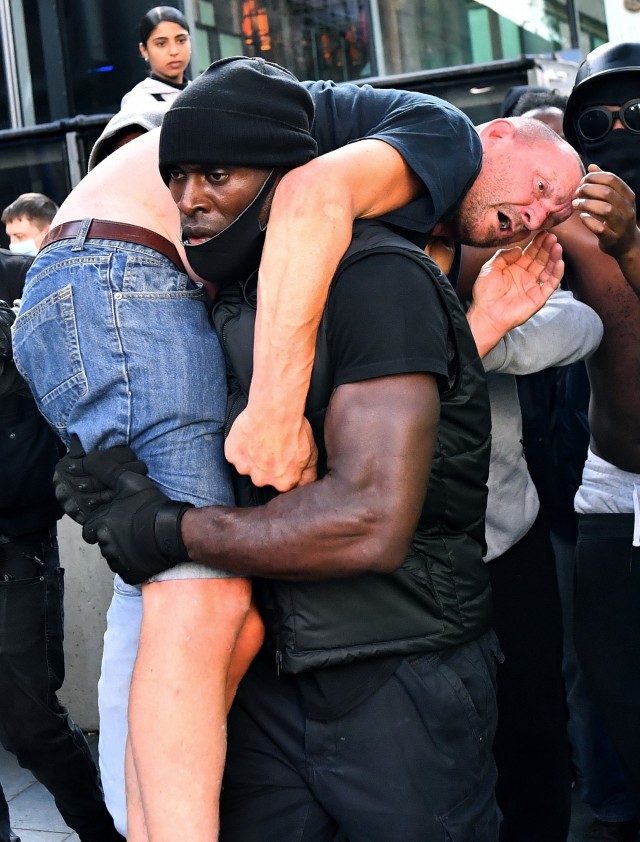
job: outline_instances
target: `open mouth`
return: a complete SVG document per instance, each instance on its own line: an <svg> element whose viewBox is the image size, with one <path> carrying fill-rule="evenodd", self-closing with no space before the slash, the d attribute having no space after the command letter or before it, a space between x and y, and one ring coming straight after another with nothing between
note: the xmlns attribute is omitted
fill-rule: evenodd
<svg viewBox="0 0 640 842"><path fill-rule="evenodd" d="M198 245L210 239L213 235L207 232L200 232L183 230L182 235L182 244L189 246Z"/></svg>
<svg viewBox="0 0 640 842"><path fill-rule="evenodd" d="M509 217L505 214L498 210L498 227L501 232L510 232L512 229L511 221Z"/></svg>

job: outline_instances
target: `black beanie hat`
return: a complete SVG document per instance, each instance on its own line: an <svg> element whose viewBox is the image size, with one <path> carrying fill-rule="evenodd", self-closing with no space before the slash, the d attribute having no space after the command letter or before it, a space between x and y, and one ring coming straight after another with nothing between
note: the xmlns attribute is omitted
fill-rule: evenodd
<svg viewBox="0 0 640 842"><path fill-rule="evenodd" d="M164 116L159 143L159 165L162 178L168 185L170 168L180 163L238 166L264 169L273 168L289 169L303 164L317 155L317 144L309 132L314 114L313 101L304 86L286 69L260 58L232 57L215 62L181 92Z"/></svg>

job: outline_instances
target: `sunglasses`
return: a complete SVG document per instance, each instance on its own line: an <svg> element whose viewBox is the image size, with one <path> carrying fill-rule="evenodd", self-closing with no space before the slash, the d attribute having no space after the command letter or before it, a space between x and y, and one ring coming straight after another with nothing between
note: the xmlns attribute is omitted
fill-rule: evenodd
<svg viewBox="0 0 640 842"><path fill-rule="evenodd" d="M602 139L609 133L615 121L619 119L624 127L629 131L635 134L640 134L640 99L632 99L625 103L616 111L611 111L602 106L588 107L579 117L577 123L578 132L585 141L596 141Z"/></svg>

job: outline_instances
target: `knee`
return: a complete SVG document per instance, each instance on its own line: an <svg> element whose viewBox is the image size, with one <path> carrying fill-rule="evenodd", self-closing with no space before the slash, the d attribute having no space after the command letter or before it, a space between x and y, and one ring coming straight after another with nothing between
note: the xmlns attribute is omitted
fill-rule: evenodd
<svg viewBox="0 0 640 842"><path fill-rule="evenodd" d="M0 741L5 749L15 754L28 751L50 732L59 728L57 710L50 706L46 687L34 680L28 682L12 681L5 675L0 682ZM53 697L53 703L58 701Z"/></svg>
<svg viewBox="0 0 640 842"><path fill-rule="evenodd" d="M143 586L143 615L145 619L153 614L161 614L173 624L182 620L196 620L204 616L210 618L213 614L230 618L237 617L240 622L247 616L251 605L251 586L248 580L236 578L222 578L218 579L179 579L150 583Z"/></svg>
<svg viewBox="0 0 640 842"><path fill-rule="evenodd" d="M5 749L20 759L27 757L42 747L43 736L39 722L21 714L5 718L4 715L0 729L0 741Z"/></svg>

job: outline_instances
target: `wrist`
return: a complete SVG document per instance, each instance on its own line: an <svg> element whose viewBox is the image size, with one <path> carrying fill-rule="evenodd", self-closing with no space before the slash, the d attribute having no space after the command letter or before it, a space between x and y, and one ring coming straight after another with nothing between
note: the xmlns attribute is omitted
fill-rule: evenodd
<svg viewBox="0 0 640 842"><path fill-rule="evenodd" d="M504 336L507 330L500 330L489 317L472 304L466 314L468 323L478 351L480 358L483 358L491 349L495 347Z"/></svg>
<svg viewBox="0 0 640 842"><path fill-rule="evenodd" d="M623 272L635 269L640 261L640 236L635 238L631 244L627 249L621 250L616 254L611 254L618 263Z"/></svg>
<svg viewBox="0 0 640 842"><path fill-rule="evenodd" d="M160 551L173 565L191 560L189 556L182 538L181 525L182 519L186 511L193 508L193 504L169 500L161 505L157 511L154 522L154 534L157 545Z"/></svg>
<svg viewBox="0 0 640 842"><path fill-rule="evenodd" d="M296 383L289 381L288 388L283 390L283 380L275 381L263 379L259 384L254 378L249 391L247 406L245 412L259 420L262 425L267 418L271 427L279 425L289 429L294 425L301 423L304 415L306 400L309 384L309 379Z"/></svg>

